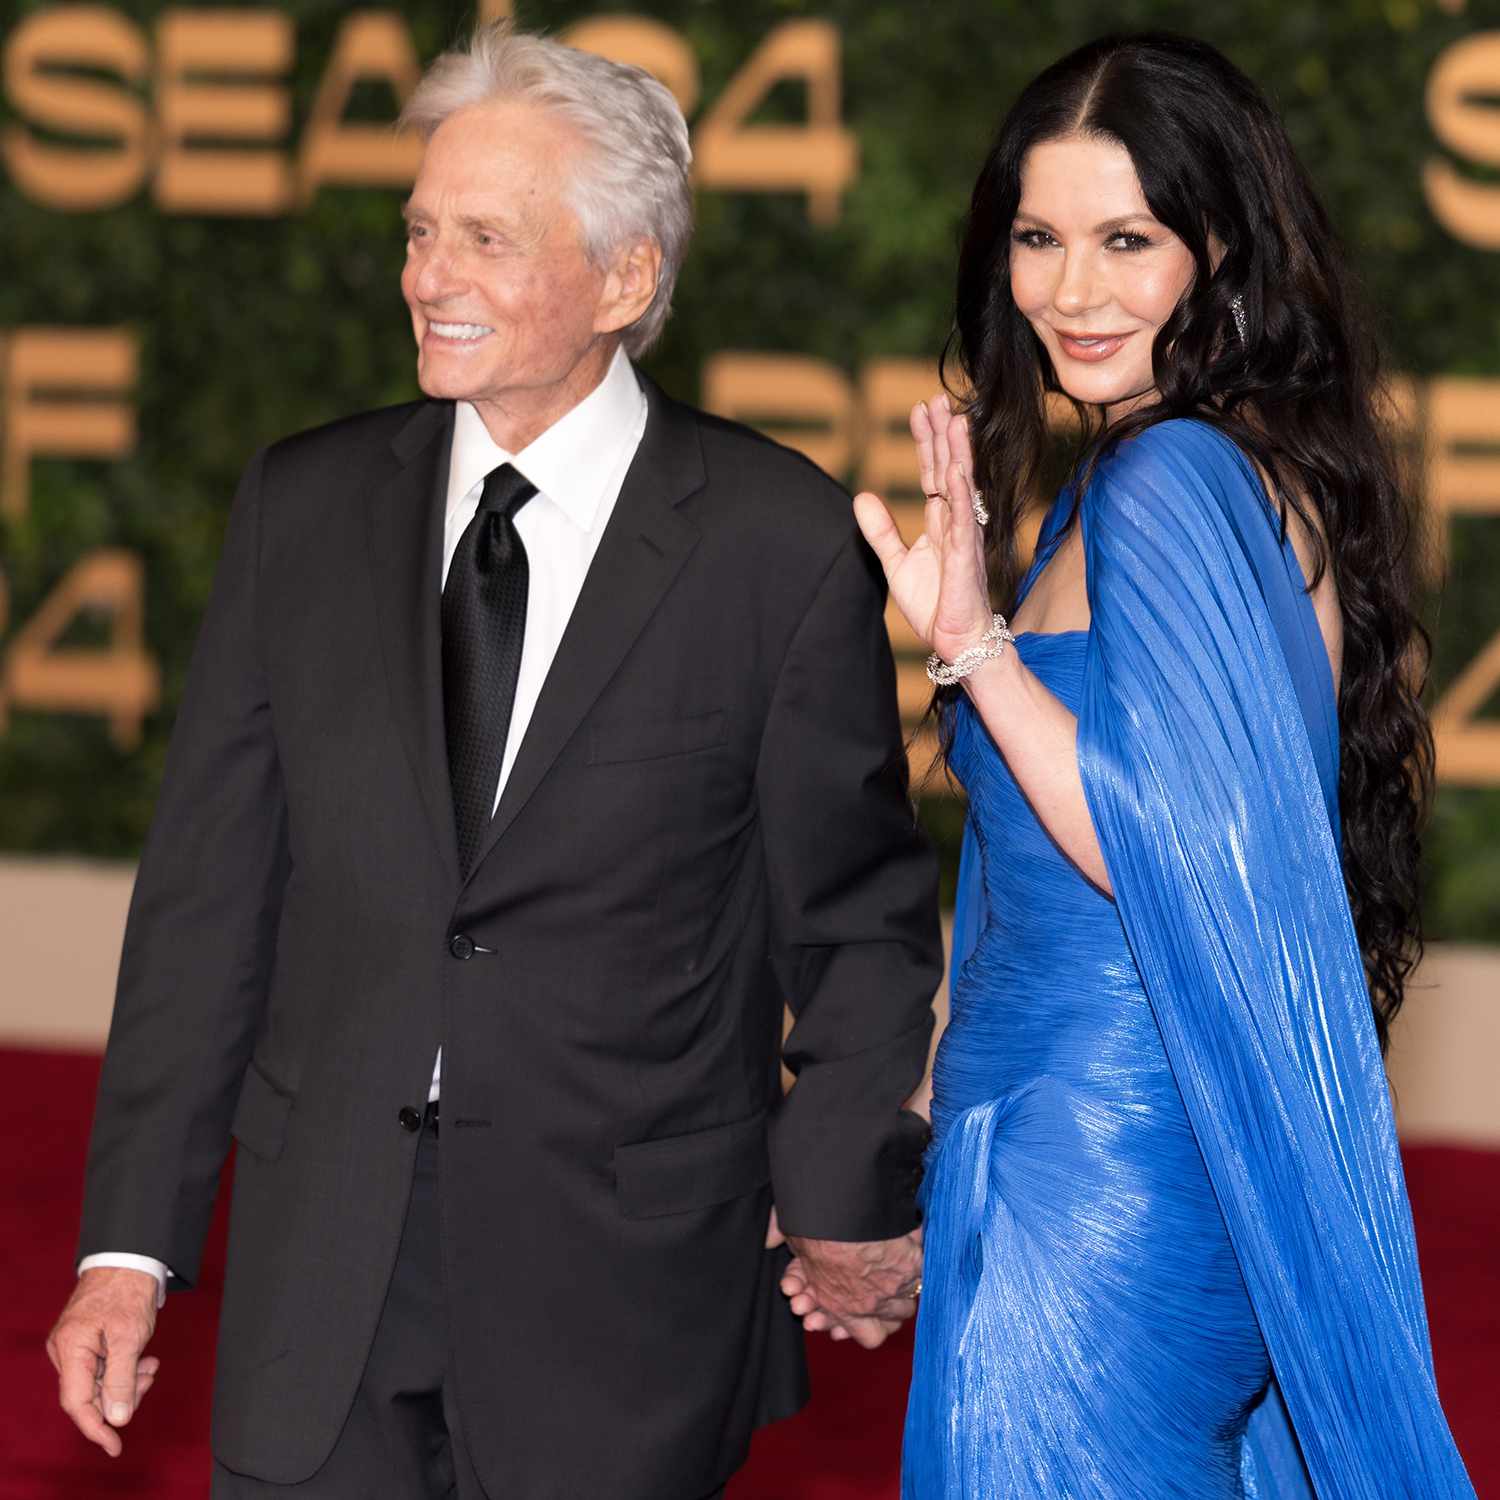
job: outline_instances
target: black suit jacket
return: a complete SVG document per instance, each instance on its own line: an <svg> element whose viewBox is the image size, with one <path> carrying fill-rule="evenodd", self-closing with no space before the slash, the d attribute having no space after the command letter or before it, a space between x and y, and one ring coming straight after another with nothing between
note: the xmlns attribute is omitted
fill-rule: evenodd
<svg viewBox="0 0 1500 1500"><path fill-rule="evenodd" d="M231 1468L283 1483L307 1478L329 1453L356 1388L396 1253L417 1142L398 1116L424 1103L435 1051L443 1044L443 1243L459 1399L480 1474L506 1500L672 1500L709 1490L741 1461L753 1425L791 1412L805 1395L800 1332L775 1286L782 1258L761 1247L773 1197L787 1231L843 1239L889 1238L913 1227L924 1125L900 1106L921 1077L940 962L934 863L909 808L878 567L853 526L846 494L802 458L752 433L673 402L648 383L648 424L472 874L460 880L445 755L439 656L440 552L452 406L432 401L363 415L277 443L253 459L238 493L134 893L90 1156L80 1250L150 1253L191 1283L230 1135L239 1142L215 1401L214 1451ZM783 996L799 1016L785 1053L799 1080L783 1100L778 1080Z"/></svg>

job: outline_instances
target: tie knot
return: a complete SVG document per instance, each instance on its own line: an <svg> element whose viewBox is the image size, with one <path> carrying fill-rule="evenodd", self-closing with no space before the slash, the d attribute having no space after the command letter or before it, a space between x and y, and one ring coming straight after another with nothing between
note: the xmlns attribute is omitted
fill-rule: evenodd
<svg viewBox="0 0 1500 1500"><path fill-rule="evenodd" d="M486 477L479 506L480 514L495 513L510 519L538 492L536 487L511 464L505 463L492 470Z"/></svg>

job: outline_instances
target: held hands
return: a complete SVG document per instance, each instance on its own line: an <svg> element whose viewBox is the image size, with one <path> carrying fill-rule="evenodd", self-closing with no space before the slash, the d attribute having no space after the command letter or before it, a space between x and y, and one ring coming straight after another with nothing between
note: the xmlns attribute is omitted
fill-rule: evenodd
<svg viewBox="0 0 1500 1500"><path fill-rule="evenodd" d="M984 636L992 622L981 527L975 518L971 447L966 419L955 412L945 393L913 408L910 425L916 448L919 478L926 501L923 532L908 548L885 503L868 491L854 498L854 514L864 536L882 564L893 600L923 643L949 663ZM922 1237L920 1228L893 1240L856 1243L783 1236L773 1209L766 1241L768 1249L788 1242L795 1253L779 1284L807 1331L828 1331L835 1341L850 1338L873 1350L915 1314L921 1284Z"/></svg>
<svg viewBox="0 0 1500 1500"><path fill-rule="evenodd" d="M908 549L886 505L875 495L865 491L854 499L855 520L884 568L891 596L918 637L943 660L951 661L983 636L992 620L983 550L983 535L973 510L972 455L966 418L956 413L945 393L913 408L910 424L917 452L919 478L926 500L923 532Z"/></svg>
<svg viewBox="0 0 1500 1500"><path fill-rule="evenodd" d="M948 396L941 394L913 408L910 425L917 452L919 481L926 500L923 532L908 549L884 501L869 491L854 500L855 520L883 566L892 597L919 639L948 662L983 637L992 623L981 530L974 515L971 450L966 420L953 411ZM859 1243L791 1238L793 1257L779 1284L807 1331L828 1331L834 1340L852 1338L868 1349L877 1347L915 1313L922 1265L921 1230L893 1240ZM773 1211L767 1239L768 1248L785 1242Z"/></svg>
<svg viewBox="0 0 1500 1500"><path fill-rule="evenodd" d="M766 1244L768 1248L788 1242L795 1253L779 1284L792 1309L809 1332L828 1331L835 1341L851 1338L867 1349L876 1348L916 1312L922 1262L921 1229L889 1241L845 1242L782 1236L773 1208Z"/></svg>
<svg viewBox="0 0 1500 1500"><path fill-rule="evenodd" d="M113 1458L120 1455L124 1443L115 1429L127 1424L154 1382L161 1362L154 1356L141 1356L154 1331L159 1283L151 1273L116 1266L84 1270L47 1341L47 1353L59 1377L60 1405L84 1435Z"/></svg>

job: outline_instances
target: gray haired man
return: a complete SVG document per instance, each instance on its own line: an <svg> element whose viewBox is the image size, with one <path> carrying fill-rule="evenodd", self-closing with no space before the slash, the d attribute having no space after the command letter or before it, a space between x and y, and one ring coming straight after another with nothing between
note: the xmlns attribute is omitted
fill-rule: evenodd
<svg viewBox="0 0 1500 1500"><path fill-rule="evenodd" d="M291 437L254 456L236 498L134 895L89 1161L77 1288L49 1341L66 1411L108 1453L154 1381L171 1384L148 1347L161 1288L193 1285L222 1159L239 1142L214 1410L215 1497L700 1500L742 1462L752 1430L804 1400L801 1329L777 1288L792 1246L825 1325L874 1345L913 1308L921 1121L902 1107L923 1071L939 957L933 865L910 817L879 576L839 488L795 454L669 399L631 364L660 334L691 227L688 133L672 97L641 71L495 27L433 65L406 110L428 145L409 203L404 275L425 399ZM782 1048L783 999L799 1018ZM798 1080L782 1097L781 1054Z"/></svg>

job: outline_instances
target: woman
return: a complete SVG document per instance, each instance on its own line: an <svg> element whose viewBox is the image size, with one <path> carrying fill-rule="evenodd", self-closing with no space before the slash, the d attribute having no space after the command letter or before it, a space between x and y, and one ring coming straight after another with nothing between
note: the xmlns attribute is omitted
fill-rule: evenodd
<svg viewBox="0 0 1500 1500"><path fill-rule="evenodd" d="M970 395L960 416L939 396L912 417L927 505L925 534L908 549L876 496L854 502L899 607L932 651L949 763L970 796L949 1025L935 1067L926 1215L926 1282L906 1436L904 1493L911 1500L1017 1497L1448 1497L1473 1495L1439 1407L1380 1049L1419 945L1415 889L1420 806L1431 771L1430 737L1418 699L1409 515L1376 407L1380 386L1333 234L1281 126L1254 85L1207 45L1147 35L1087 45L1038 76L1011 110L977 183L960 264L956 340ZM1046 392L1070 398L1084 423L1083 456L1044 520L1033 564L1012 595L1018 526L1046 457ZM1015 635L991 612L986 561L1013 606ZM804 1290L792 1305L826 1327Z"/></svg>

